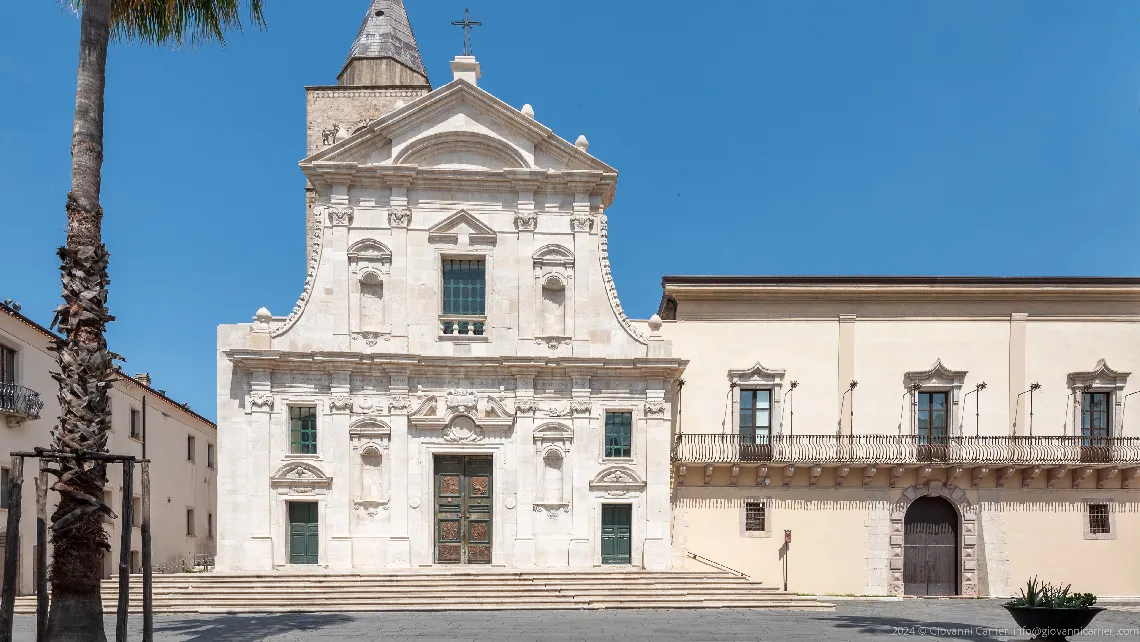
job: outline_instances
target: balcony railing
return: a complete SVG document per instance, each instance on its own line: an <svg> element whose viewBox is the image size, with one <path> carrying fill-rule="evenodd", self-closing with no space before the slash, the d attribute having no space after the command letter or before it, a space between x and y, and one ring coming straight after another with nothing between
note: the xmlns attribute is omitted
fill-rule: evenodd
<svg viewBox="0 0 1140 642"><path fill-rule="evenodd" d="M12 383L0 383L0 415L8 415L10 423L22 421L28 419L37 419L44 404L38 393L25 387Z"/></svg>
<svg viewBox="0 0 1140 642"><path fill-rule="evenodd" d="M769 462L795 464L852 464L899 465L928 463L962 465L1061 465L1097 464L1140 465L1140 437L1024 436L968 436L928 438L911 435L774 435L760 439L765 443L756 443L755 439L733 434L684 434L678 436L674 449L674 461L693 463Z"/></svg>

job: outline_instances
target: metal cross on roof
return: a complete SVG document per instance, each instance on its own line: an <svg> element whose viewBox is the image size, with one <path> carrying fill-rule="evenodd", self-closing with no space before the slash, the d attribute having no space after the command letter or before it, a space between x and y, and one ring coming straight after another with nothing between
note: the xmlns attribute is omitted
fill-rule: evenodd
<svg viewBox="0 0 1140 642"><path fill-rule="evenodd" d="M454 21L450 24L454 26L461 26L464 31L464 56L472 56L470 33L473 27L482 26L482 22L469 20L469 9L465 8L465 13L463 21Z"/></svg>

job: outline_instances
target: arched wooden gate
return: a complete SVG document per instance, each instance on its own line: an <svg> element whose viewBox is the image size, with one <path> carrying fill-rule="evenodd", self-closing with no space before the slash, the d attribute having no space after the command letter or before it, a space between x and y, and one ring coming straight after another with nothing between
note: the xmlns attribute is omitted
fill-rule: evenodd
<svg viewBox="0 0 1140 642"><path fill-rule="evenodd" d="M952 504L942 497L919 497L912 502L905 514L903 563L904 569L904 594L909 595L949 596L958 594L958 527L959 521L957 512Z"/></svg>

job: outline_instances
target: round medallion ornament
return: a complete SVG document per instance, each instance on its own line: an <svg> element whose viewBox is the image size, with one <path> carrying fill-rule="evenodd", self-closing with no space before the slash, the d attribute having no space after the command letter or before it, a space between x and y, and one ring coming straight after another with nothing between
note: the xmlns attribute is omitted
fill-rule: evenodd
<svg viewBox="0 0 1140 642"><path fill-rule="evenodd" d="M505 507L508 509L514 509L516 505L514 497L507 497L504 502Z"/></svg>
<svg viewBox="0 0 1140 642"><path fill-rule="evenodd" d="M420 505L420 499L418 498L414 498L414 497L409 500L409 506L414 509L418 509Z"/></svg>

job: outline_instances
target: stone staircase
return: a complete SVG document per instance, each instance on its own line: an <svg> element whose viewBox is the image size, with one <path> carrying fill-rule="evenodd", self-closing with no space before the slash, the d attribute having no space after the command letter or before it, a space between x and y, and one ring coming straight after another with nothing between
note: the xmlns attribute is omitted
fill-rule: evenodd
<svg viewBox="0 0 1140 642"><path fill-rule="evenodd" d="M529 571L486 569L430 569L413 571L364 573L219 573L154 575L153 597L155 613L268 613L546 609L721 608L776 609L831 611L834 605L773 589L726 572L656 572L639 570ZM117 579L105 580L101 588L105 612L114 612L117 593ZM131 575L131 612L142 612L142 575ZM35 596L17 597L16 613L30 614L35 612Z"/></svg>

